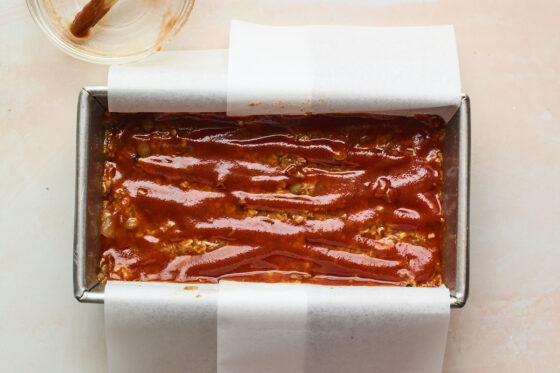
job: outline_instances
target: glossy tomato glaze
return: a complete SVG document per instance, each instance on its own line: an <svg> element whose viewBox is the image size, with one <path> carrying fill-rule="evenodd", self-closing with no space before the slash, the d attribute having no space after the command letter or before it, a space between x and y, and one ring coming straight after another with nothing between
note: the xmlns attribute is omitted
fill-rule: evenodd
<svg viewBox="0 0 560 373"><path fill-rule="evenodd" d="M441 202L443 119L433 116L398 117L362 115L266 116L243 118L228 118L221 114L106 114L105 144L104 207L101 218L101 258L99 279L190 282L215 282L221 279L272 282L284 281L335 284L438 286L442 280L442 250L444 222Z"/></svg>

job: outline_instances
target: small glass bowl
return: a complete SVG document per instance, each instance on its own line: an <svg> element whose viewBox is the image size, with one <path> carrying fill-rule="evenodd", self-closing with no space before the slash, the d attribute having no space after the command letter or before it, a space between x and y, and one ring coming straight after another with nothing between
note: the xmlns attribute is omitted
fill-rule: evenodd
<svg viewBox="0 0 560 373"><path fill-rule="evenodd" d="M70 26L75 16L90 0L27 0L28 7L35 21L51 41L63 51L76 58L94 63L111 64L125 63L137 60L150 55L156 51L160 50L165 41L178 32L187 20L194 4L194 0L119 0L107 14L90 31L87 37L81 38L75 37L70 31Z"/></svg>

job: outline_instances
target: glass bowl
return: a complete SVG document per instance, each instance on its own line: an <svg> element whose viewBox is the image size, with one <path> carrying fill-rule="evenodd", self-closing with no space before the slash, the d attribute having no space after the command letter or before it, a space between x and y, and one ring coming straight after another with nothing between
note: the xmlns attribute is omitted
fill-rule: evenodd
<svg viewBox="0 0 560 373"><path fill-rule="evenodd" d="M107 14L92 28L87 36L82 38L76 37L70 32L70 26L75 16L90 0L27 0L28 7L34 19L41 29L53 43L65 52L72 56L89 62L106 64L125 63L140 59L158 51L167 40L178 32L187 20L194 4L194 0L119 0Z"/></svg>

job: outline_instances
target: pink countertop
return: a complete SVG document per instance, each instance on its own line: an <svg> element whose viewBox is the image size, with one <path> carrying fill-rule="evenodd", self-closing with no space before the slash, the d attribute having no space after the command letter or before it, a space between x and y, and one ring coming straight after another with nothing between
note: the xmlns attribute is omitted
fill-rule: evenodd
<svg viewBox="0 0 560 373"><path fill-rule="evenodd" d="M277 25L300 24L409 25L455 24L464 91L470 95L472 102L471 272L471 292L466 308L452 311L444 372L560 372L560 249L554 235L559 230L560 192L560 29L558 22L560 3L543 0L527 2L504 0L489 1L333 0L311 1L233 0L198 0L189 22L167 48L226 48L230 18ZM70 58L51 45L34 24L22 0L3 0L0 4L0 194L0 360L6 372L106 372L102 306L79 304L72 296L72 265L75 153L75 124L77 93L83 85L106 85L107 67L87 64Z"/></svg>

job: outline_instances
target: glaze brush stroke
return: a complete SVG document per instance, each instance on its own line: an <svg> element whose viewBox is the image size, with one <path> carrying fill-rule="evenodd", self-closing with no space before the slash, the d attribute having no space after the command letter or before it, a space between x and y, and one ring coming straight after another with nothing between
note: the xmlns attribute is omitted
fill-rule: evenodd
<svg viewBox="0 0 560 373"><path fill-rule="evenodd" d="M444 123L440 117L424 115L409 117L370 115L331 115L228 117L223 114L107 114L103 121L105 136L104 208L101 219L101 245L100 280L141 280L145 281L214 282L224 279L243 281L416 286L439 286L442 282L442 245L445 224L441 201Z"/></svg>

